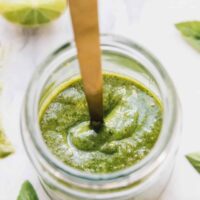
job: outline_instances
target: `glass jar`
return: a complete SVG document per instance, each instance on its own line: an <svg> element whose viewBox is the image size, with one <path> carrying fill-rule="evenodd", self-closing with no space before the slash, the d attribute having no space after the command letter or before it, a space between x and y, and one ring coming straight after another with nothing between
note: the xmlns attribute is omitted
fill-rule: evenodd
<svg viewBox="0 0 200 200"><path fill-rule="evenodd" d="M50 198L54 200L92 200L96 199L101 200L125 200L129 199L136 200L154 200L158 199L165 187L170 177L175 162L174 162L180 138L180 113L178 97L172 82L167 73L157 59L152 56L149 52L134 42L119 36L109 35L103 35L101 38L102 60L103 71L116 73L133 78L138 81L157 94L163 104L164 109L163 114L163 126L159 138L151 152L140 162L129 168L109 174L92 174L80 171L64 164L51 154L43 140L39 125L38 113L41 105L45 98L61 84L66 81L80 74L76 48L73 41L66 44L50 55L42 65L37 68L31 80L26 93L21 118L21 130L24 143L28 155L38 174L42 184Z"/></svg>

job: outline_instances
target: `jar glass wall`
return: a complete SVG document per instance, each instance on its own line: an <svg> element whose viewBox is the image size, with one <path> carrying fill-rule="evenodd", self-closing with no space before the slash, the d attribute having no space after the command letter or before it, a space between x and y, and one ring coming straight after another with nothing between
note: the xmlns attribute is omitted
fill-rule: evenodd
<svg viewBox="0 0 200 200"><path fill-rule="evenodd" d="M26 93L24 104L21 117L21 130L24 143L26 149L29 157L33 164L45 189L51 198L57 200L83 199L116 200L126 199L143 200L155 200L160 196L168 181L173 168L174 162L179 141L180 125L180 112L178 98L174 87L167 73L158 61L148 52L140 46L133 42L122 37L110 35L103 35L101 38L102 60L103 71L107 73L115 73L132 78L140 82L158 96L163 105L163 123L160 135L154 147L148 155L141 161L129 168L119 171L107 174L92 174L80 171L67 166L52 155L48 149L42 137L39 125L38 113L43 102L59 85L76 76L80 75L79 67L77 57L77 53L74 42L69 42L50 55L42 65L37 68L32 78Z"/></svg>

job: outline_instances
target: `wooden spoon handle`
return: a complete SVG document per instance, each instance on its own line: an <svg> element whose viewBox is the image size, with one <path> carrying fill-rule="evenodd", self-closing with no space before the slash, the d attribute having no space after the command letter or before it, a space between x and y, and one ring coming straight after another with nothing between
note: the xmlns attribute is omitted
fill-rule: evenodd
<svg viewBox="0 0 200 200"><path fill-rule="evenodd" d="M78 52L78 56L80 67L83 83L84 90L88 104L91 121L98 122L103 122L103 96L102 92L103 92L102 86L103 82L102 79L101 58L101 54L99 38L98 15L98 9L97 0L69 0L70 10L75 39Z"/></svg>

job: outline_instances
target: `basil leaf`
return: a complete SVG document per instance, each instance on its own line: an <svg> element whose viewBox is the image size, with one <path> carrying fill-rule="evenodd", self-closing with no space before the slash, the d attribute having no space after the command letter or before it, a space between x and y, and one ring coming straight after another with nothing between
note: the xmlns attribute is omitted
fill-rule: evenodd
<svg viewBox="0 0 200 200"><path fill-rule="evenodd" d="M35 190L32 185L29 181L25 181L22 186L19 194L17 198L17 200L39 200L38 196L37 195Z"/></svg>
<svg viewBox="0 0 200 200"><path fill-rule="evenodd" d="M197 153L191 153L187 155L186 156L186 157L188 160L196 170L200 173L200 152L195 152Z"/></svg>
<svg viewBox="0 0 200 200"><path fill-rule="evenodd" d="M13 147L6 137L1 127L0 130L0 159L3 158L7 157L8 156L14 152L14 148Z"/></svg>
<svg viewBox="0 0 200 200"><path fill-rule="evenodd" d="M177 29L181 32L183 36L190 45L196 49L200 51L200 21L187 21L189 22L184 22L178 23L175 25Z"/></svg>

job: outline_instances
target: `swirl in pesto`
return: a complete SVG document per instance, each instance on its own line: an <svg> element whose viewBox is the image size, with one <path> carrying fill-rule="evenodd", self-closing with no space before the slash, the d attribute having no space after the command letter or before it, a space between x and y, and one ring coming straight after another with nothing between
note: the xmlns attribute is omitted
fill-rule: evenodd
<svg viewBox="0 0 200 200"><path fill-rule="evenodd" d="M162 108L161 104L155 95L142 85L134 80L114 74L104 74L104 97L103 101L104 107L104 123L101 128L97 132L90 127L88 109L81 81L79 78L73 80L57 88L56 94L48 98L45 104L41 107L40 124L43 137L48 147L54 155L67 165L85 171L95 173L109 173L129 167L141 160L151 151L159 135L162 124Z"/></svg>

